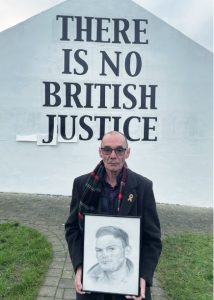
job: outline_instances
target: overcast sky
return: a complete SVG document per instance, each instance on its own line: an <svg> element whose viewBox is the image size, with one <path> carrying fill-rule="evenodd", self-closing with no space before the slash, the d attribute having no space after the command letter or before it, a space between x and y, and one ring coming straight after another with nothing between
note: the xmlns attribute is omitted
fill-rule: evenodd
<svg viewBox="0 0 214 300"><path fill-rule="evenodd" d="M212 51L213 47L213 28L212 17L213 13L212 0L132 0L145 8L183 33L209 50ZM53 6L65 1L66 0L0 0L0 32L20 22ZM107 0L99 0L102 1L106 1L107 4Z"/></svg>

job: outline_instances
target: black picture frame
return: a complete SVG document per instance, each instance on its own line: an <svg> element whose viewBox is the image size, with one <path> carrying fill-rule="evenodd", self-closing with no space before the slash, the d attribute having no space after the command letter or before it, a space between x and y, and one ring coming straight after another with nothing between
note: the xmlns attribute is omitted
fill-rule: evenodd
<svg viewBox="0 0 214 300"><path fill-rule="evenodd" d="M139 275L140 253L140 229L141 217L110 216L87 214L84 217L84 242L83 265L83 290L87 292L91 292L117 294L139 296Z"/></svg>

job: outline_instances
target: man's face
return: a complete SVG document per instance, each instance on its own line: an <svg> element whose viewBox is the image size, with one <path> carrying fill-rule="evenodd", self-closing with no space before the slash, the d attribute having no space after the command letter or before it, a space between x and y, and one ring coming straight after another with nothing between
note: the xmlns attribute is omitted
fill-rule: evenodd
<svg viewBox="0 0 214 300"><path fill-rule="evenodd" d="M115 237L109 234L110 235L99 236L101 237L97 238L95 251L96 249L96 256L99 264L103 271L109 272L113 272L118 270L123 264L125 260L126 251L126 247L122 243L121 239Z"/></svg>
<svg viewBox="0 0 214 300"><path fill-rule="evenodd" d="M103 138L102 142L101 147L99 150L100 157L102 158L106 171L114 172L118 173L122 168L126 159L128 158L130 153L130 149L128 147L128 149L123 135L119 134L108 134ZM116 149L127 149L126 151L118 155L113 151L109 154L105 154L102 150L101 148L107 148Z"/></svg>

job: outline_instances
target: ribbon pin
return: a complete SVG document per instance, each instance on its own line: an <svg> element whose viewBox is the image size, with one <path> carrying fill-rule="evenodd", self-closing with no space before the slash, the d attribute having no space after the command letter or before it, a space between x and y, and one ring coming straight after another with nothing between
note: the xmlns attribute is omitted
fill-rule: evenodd
<svg viewBox="0 0 214 300"><path fill-rule="evenodd" d="M133 194L130 194L128 198L128 201L132 202L133 198Z"/></svg>

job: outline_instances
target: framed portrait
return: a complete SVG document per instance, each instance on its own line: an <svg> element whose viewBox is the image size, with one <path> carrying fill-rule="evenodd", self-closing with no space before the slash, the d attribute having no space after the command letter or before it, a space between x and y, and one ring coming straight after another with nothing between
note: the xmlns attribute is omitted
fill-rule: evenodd
<svg viewBox="0 0 214 300"><path fill-rule="evenodd" d="M83 290L90 292L97 292L137 296L139 293L139 272L140 250L140 217L105 216L99 215L85 214L84 231L84 249L83 272Z"/></svg>

